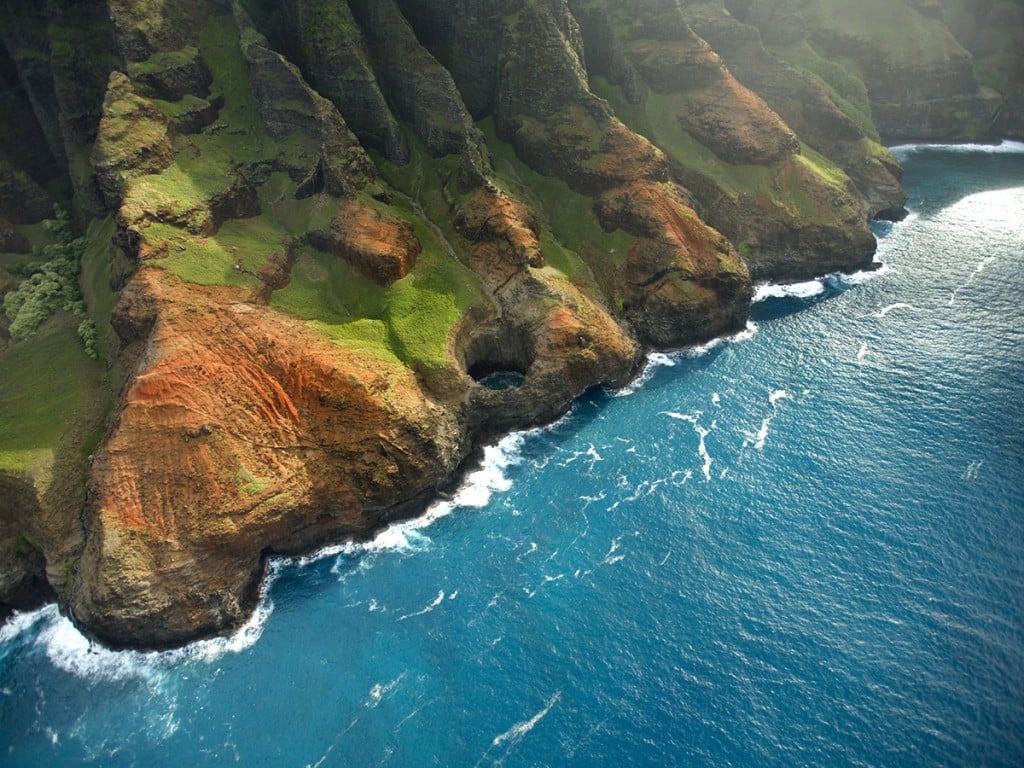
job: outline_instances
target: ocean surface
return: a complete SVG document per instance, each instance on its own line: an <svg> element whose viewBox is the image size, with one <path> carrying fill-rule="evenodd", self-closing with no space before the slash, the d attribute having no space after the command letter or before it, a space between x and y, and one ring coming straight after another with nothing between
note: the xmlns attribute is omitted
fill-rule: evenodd
<svg viewBox="0 0 1024 768"><path fill-rule="evenodd" d="M390 528L366 545L337 547L308 560L274 562L260 611L240 634L161 654L115 653L89 645L53 607L17 617L0 632L0 764L14 766L377 766L1024 766L1024 145L995 148L898 148L911 198L905 222L877 225L881 271L760 289L746 333L698 349L653 355L641 379L623 391L593 391L550 428L510 435L491 447L454 499L434 505L423 518Z"/></svg>

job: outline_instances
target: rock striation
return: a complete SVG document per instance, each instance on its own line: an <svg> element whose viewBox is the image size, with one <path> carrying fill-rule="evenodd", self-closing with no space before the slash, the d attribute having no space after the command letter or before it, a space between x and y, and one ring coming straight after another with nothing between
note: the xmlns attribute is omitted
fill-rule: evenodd
<svg viewBox="0 0 1024 768"><path fill-rule="evenodd" d="M43 5L13 2L0 9L0 102L9 107L0 140L0 291L13 292L57 248L39 225L57 202L73 209L82 235L79 279L85 316L58 309L36 337L13 341L0 321L0 396L33 375L52 376L59 349L81 370L73 407L41 431L24 408L0 428L0 545L0 612L56 598L83 631L112 647L164 648L238 627L254 608L268 556L308 552L330 541L368 536L392 520L415 514L456 478L485 438L558 418L589 386L622 386L637 372L646 350L681 347L744 328L754 281L800 279L872 266L874 248L868 218L901 216L904 200L898 164L880 142L910 138L985 138L1019 129L1019 77L1013 37L984 31L1019 18L997 4L872 2L885 33L842 5L821 0L501 0L450 4L439 0L54 0ZM478 380L494 370L519 373L519 387L491 391ZM41 448L20 436L48 434ZM75 327L94 359L75 346Z"/></svg>

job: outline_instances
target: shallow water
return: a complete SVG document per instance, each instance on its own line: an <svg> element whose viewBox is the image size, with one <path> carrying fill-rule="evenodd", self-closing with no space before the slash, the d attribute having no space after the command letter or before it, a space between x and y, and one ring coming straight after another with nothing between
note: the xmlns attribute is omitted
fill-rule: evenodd
<svg viewBox="0 0 1024 768"><path fill-rule="evenodd" d="M1024 765L1024 444L1024 146L1003 148L901 149L912 213L903 223L879 225L881 272L784 287L762 286L748 330L734 339L671 355L654 355L641 380L620 392L592 392L554 427L512 435L486 450L483 464L452 501L437 504L424 518L389 529L368 545L337 547L316 559L274 564L261 611L241 634L162 654L114 653L90 646L52 607L18 618L0 632L0 762L9 765L451 765Z"/></svg>

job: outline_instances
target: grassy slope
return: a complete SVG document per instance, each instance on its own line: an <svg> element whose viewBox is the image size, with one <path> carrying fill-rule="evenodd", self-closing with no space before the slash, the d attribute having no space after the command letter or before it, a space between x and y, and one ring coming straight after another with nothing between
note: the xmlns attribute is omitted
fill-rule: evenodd
<svg viewBox="0 0 1024 768"><path fill-rule="evenodd" d="M80 285L85 303L90 316L96 324L98 335L97 350L102 358L107 346L107 341L112 330L110 324L111 316L119 294L110 287L112 238L115 232L115 224L112 216L102 220L95 220L91 222L86 235L89 243L82 257L81 264Z"/></svg>
<svg viewBox="0 0 1024 768"><path fill-rule="evenodd" d="M388 288L378 286L340 259L300 245L290 284L272 294L271 307L310 321L311 327L342 346L392 362L399 361L411 367L436 368L444 364L448 334L467 309L482 298L478 278L450 254L440 232L425 219L421 209L398 198L388 206L366 195L363 200L411 223L424 249L411 273ZM192 208L221 189L232 167L254 167L281 154L314 156L319 148L304 143L300 136L276 143L262 129L230 16L213 17L202 34L200 50L214 78L213 91L224 94L225 104L217 122L232 128L177 139L175 162L165 171L136 180L132 190L147 207L187 222ZM226 221L213 236L196 236L177 226L162 223L149 225L147 239L166 245L165 256L153 262L188 282L253 289L259 285L255 275L270 255L300 241L310 229L328 229L338 204L327 196L294 200L295 185L284 173L271 174L258 189L262 213L254 218ZM432 161L423 152L417 161L433 168L447 161ZM446 207L433 219L446 221ZM173 106L157 103L173 117Z"/></svg>
<svg viewBox="0 0 1024 768"><path fill-rule="evenodd" d="M312 321L312 327L331 338L335 343L392 361L398 360L414 368L437 369L446 363L447 338L456 323L472 305L485 299L479 277L461 260L455 245L459 240L451 226L446 194L440 178L453 178L458 162L456 157L431 159L423 146L409 134L415 157L402 169L376 156L382 176L399 194L390 193L391 204L385 204L366 193L359 195L362 203L378 208L384 215L409 221L423 248L411 272L385 289L342 260L310 248L301 249L289 286L274 293L271 306ZM302 232L301 201L288 201L286 214ZM313 225L325 229L323 221Z"/></svg>
<svg viewBox="0 0 1024 768"><path fill-rule="evenodd" d="M60 312L41 326L33 337L11 346L0 357L0 470L24 471L44 481L56 446L82 405L110 399L103 380L103 365L87 357L76 331L79 320L68 313Z"/></svg>
<svg viewBox="0 0 1024 768"><path fill-rule="evenodd" d="M732 164L721 159L682 128L676 116L680 108L677 97L672 94L657 94L649 91L641 105L633 105L625 99L619 87L610 85L604 78L594 77L592 83L594 91L611 102L618 116L634 130L646 136L665 151L673 161L713 182L724 194L736 200L742 195L752 193L765 198L798 221L812 216L827 221L837 213L815 205L787 167L787 163L800 164L828 185L842 190L849 182L845 172L825 157L802 144L801 154L779 166Z"/></svg>
<svg viewBox="0 0 1024 768"><path fill-rule="evenodd" d="M824 85L835 105L854 121L865 135L877 143L880 139L871 117L871 108L867 90L857 64L849 59L838 61L823 57L806 39L786 46L775 46L768 49L799 71Z"/></svg>
<svg viewBox="0 0 1024 768"><path fill-rule="evenodd" d="M958 52L960 47L941 22L918 13L905 2L894 2L890 0L860 0L853 2L846 0L809 0L799 11L812 28L841 30L845 34L866 42L891 54L892 58L907 66L916 66L941 61Z"/></svg>
<svg viewBox="0 0 1024 768"><path fill-rule="evenodd" d="M42 324L35 334L20 342L12 343L0 352L0 471L26 472L39 481L47 483L54 453L69 427L73 426L79 412L90 411L90 423L110 407L111 396L104 374L104 364L87 358L77 328L81 319L61 310ZM110 317L117 295L109 287L109 261L107 249L113 229L112 220L91 224L88 234L90 244L82 258L80 282L90 317L95 321L100 335L100 352L105 348L105 338L110 332ZM43 246L53 240L42 224L18 227L34 246ZM29 254L1 254L0 265L36 263L37 258ZM88 436L75 434L71 442Z"/></svg>

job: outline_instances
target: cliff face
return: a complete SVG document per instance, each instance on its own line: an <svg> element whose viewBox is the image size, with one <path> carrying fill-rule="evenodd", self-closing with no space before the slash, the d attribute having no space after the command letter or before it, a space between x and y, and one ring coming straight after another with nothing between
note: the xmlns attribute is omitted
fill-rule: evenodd
<svg viewBox="0 0 1024 768"><path fill-rule="evenodd" d="M0 607L23 607L54 594L84 630L111 645L168 646L237 626L252 608L267 555L305 551L327 541L362 536L423 507L487 435L554 419L590 385L623 385L636 371L644 349L696 343L744 327L753 279L798 279L871 265L870 215L899 216L904 201L897 164L878 142L883 137L961 135L988 130L996 93L977 86L972 60L928 5L895 2L890 21L929 31L927 51L904 59L894 53L906 40L871 35L837 5L816 3L637 0L508 0L458 3L394 0L96 0L35 5L11 0L3 9L0 96L10 108L0 139L0 288L6 293L3 337L0 448L0 545L11 551L0 577ZM59 275L70 251L80 270L66 302L42 313L38 330L25 332L24 306L46 305L34 273ZM43 417L30 408L32 381L62 382L56 371L83 373L62 392L68 407ZM55 202L71 203L86 240L46 234L38 224ZM496 369L522 373L521 386L496 392L476 380ZM1004 51L972 25L976 50ZM76 327L94 361L77 347Z"/></svg>

